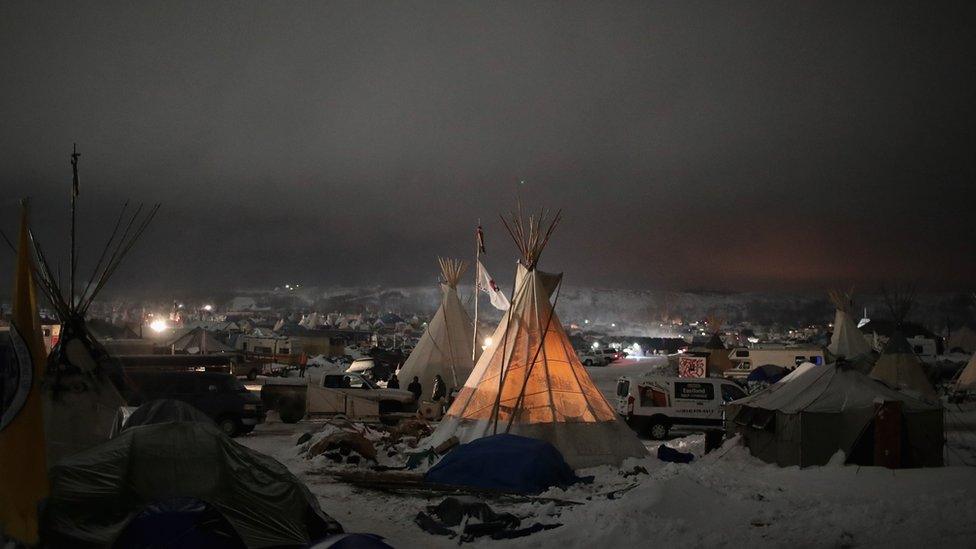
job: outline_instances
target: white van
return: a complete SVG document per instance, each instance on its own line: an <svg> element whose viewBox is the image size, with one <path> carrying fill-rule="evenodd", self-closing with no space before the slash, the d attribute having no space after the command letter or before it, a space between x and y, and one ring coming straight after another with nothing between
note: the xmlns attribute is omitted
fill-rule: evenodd
<svg viewBox="0 0 976 549"><path fill-rule="evenodd" d="M626 377L620 377L617 386L617 411L634 430L657 440L665 439L671 430L698 432L723 429L724 404L746 396L746 392L732 381L721 378L650 377L633 379Z"/></svg>

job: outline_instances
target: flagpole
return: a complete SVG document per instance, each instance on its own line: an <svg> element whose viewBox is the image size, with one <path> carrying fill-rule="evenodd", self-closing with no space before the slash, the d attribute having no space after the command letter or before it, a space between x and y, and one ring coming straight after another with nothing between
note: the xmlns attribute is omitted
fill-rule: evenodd
<svg viewBox="0 0 976 549"><path fill-rule="evenodd" d="M474 323L472 347L472 361L476 360L477 339L478 335L477 329L478 325L479 303L480 291L479 287L481 266L480 262L481 242L480 232L476 232L476 262L475 266L474 303ZM478 224L478 231L480 231L480 218Z"/></svg>

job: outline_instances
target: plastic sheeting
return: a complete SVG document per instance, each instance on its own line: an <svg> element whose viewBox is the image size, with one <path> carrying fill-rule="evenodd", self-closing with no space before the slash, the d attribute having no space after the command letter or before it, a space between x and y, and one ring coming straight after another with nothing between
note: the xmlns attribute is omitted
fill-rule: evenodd
<svg viewBox="0 0 976 549"><path fill-rule="evenodd" d="M248 547L266 547L284 545L303 545L329 534L342 532L341 526L322 511L308 489L283 466L272 458L235 443L211 424L196 422L173 422L148 425L127 429L114 439L65 459L51 470L51 493L46 511L45 526L54 535L84 543L107 546L112 544L132 519L154 502L179 497L195 498L212 506L223 515Z"/></svg>
<svg viewBox="0 0 976 549"><path fill-rule="evenodd" d="M213 425L212 419L193 406L184 402L170 399L158 399L143 404L130 415L125 421L122 428L123 431L133 427L162 423L188 421L199 422Z"/></svg>
<svg viewBox="0 0 976 549"><path fill-rule="evenodd" d="M457 447L426 473L425 480L434 483L498 490L508 492L531 494L539 493L552 486L563 486L571 484L578 480L557 449L552 445L544 441L513 435L502 434L483 438Z"/></svg>

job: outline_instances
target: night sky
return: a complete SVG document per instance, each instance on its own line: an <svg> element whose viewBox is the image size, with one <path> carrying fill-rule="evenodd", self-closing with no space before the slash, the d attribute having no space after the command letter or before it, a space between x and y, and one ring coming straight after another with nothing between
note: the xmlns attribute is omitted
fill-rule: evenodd
<svg viewBox="0 0 976 549"><path fill-rule="evenodd" d="M976 284L976 61L976 3L692 3L360 2L160 3L4 2L0 4L0 229L16 232L17 197L31 195L40 238L55 252L65 239L71 143L77 141L82 154L81 216L86 257L92 258L123 200L163 202L161 214L115 282L118 289L205 290L299 282L310 284L428 284L436 278L436 255L472 256L474 227L480 217L488 236L489 268L508 281L516 251L497 220L520 192L526 205L563 208L564 220L542 260L542 269L565 271L569 284L625 288L808 291L854 282L863 285L913 280L932 290L971 290ZM0 259L0 285L9 288L10 254Z"/></svg>

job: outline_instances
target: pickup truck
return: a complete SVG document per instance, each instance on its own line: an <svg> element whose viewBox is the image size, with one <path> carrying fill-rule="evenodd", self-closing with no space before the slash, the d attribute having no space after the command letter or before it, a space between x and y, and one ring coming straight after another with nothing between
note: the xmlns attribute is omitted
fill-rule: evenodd
<svg viewBox="0 0 976 549"><path fill-rule="evenodd" d="M403 390L380 388L360 374L347 372L340 374L323 375L318 383L309 382L303 385L267 383L261 388L261 399L267 410L277 410L284 423L295 423L305 417L320 415L341 415L351 419L371 421L394 421L401 418L415 416L417 403L412 393Z"/></svg>

